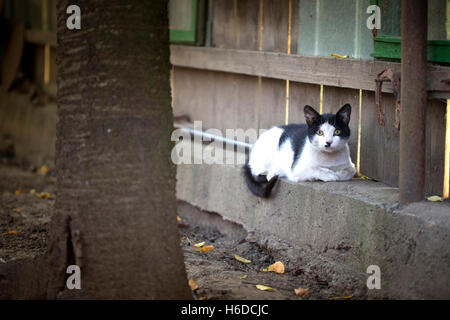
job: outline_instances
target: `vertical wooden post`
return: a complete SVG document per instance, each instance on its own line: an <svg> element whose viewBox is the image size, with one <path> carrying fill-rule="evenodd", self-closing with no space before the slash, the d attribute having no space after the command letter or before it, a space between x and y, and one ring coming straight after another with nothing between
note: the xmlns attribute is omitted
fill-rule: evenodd
<svg viewBox="0 0 450 320"><path fill-rule="evenodd" d="M427 73L427 14L428 0L402 0L402 20L401 31L402 43L401 48L402 52L401 81L401 104L402 108L401 115L399 180L400 194L400 202L404 204L424 200L425 175L426 131L425 132L427 97L426 83Z"/></svg>

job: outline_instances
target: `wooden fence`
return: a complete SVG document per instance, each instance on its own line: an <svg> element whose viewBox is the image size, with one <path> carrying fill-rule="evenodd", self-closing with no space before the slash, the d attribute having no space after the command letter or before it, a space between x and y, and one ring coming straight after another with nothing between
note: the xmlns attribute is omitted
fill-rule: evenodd
<svg viewBox="0 0 450 320"><path fill-rule="evenodd" d="M330 57L309 57L297 55L298 1L242 0L236 1L214 0L212 47L200 47L171 45L171 61L173 65L173 106L176 115L187 114L194 120L203 120L203 128L217 128L223 130L227 128L267 128L285 123L304 122L303 107L308 104L318 109L322 105L322 112L335 112L345 103L352 104L352 111L350 148L353 161L358 163L361 173L392 186L398 186L399 162L399 131L395 126L395 101L390 84L384 84L381 99L385 122L384 126L378 125L375 98L375 79L382 70L389 69L399 73L401 67L400 63L365 60L341 59ZM426 194L443 194L446 122L446 102L450 88L443 79L448 78L450 68L430 65L428 72L428 87L429 93L426 140L427 145Z"/></svg>

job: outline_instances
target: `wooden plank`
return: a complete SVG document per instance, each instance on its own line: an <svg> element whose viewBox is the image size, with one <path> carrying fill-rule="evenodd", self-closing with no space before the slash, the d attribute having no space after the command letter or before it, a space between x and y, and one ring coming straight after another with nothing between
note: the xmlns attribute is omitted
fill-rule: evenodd
<svg viewBox="0 0 450 320"><path fill-rule="evenodd" d="M261 81L261 96L259 100L260 106L260 114L259 129L268 129L276 125L284 125L285 113L285 104L286 100L285 89L286 85L284 81L276 79L262 78Z"/></svg>
<svg viewBox="0 0 450 320"><path fill-rule="evenodd" d="M215 0L214 5L213 28L212 43L214 47L221 48L233 48L235 47L237 32L236 25L234 19L234 5L233 1L225 0Z"/></svg>
<svg viewBox="0 0 450 320"><path fill-rule="evenodd" d="M292 1L292 11L291 32L291 54L297 54L298 52L298 37L300 21L299 20L299 1L293 0Z"/></svg>
<svg viewBox="0 0 450 320"><path fill-rule="evenodd" d="M241 0L237 1L223 0L215 0L214 5L213 32L213 46L220 48L237 48L249 50L257 50L258 46L259 22L258 18L259 12L259 0Z"/></svg>
<svg viewBox="0 0 450 320"><path fill-rule="evenodd" d="M398 187L399 153L399 131L394 127L395 119L395 100L393 96L388 94L382 94L381 100L385 123L384 128L378 124L374 93L364 90L362 100L361 156L361 173L365 175L383 182L391 186Z"/></svg>
<svg viewBox="0 0 450 320"><path fill-rule="evenodd" d="M349 125L351 132L351 136L349 141L349 145L352 159L356 166L357 153L358 137L358 129L359 107L359 90L324 86L323 93L323 113L336 113L344 104L349 103L352 107L351 120Z"/></svg>
<svg viewBox="0 0 450 320"><path fill-rule="evenodd" d="M374 94L366 91L363 94L362 128L361 147L361 171L363 174L396 187L398 186L399 150L399 131L394 128L395 116L395 100L391 95L385 94L382 95L382 104L385 122L385 127L378 126L376 108L374 101ZM425 186L426 194L431 195L442 195L444 170L445 134L445 103L435 100L429 100L427 109L426 156L426 175Z"/></svg>
<svg viewBox="0 0 450 320"><path fill-rule="evenodd" d="M319 112L320 92L320 86L318 85L303 83L294 82L290 82L289 117L289 123L305 123L304 112L304 106L309 105L313 107Z"/></svg>
<svg viewBox="0 0 450 320"><path fill-rule="evenodd" d="M237 36L235 48L247 50L258 50L259 40L259 0L240 0L236 1L237 7Z"/></svg>
<svg viewBox="0 0 450 320"><path fill-rule="evenodd" d="M175 116L185 115L189 115L191 121L202 121L203 130L210 128L220 129L224 135L226 129L233 129L240 128L246 130L250 128L257 129L256 105L257 87L257 82L255 78L250 76L204 71L182 68L174 68L173 105Z"/></svg>
<svg viewBox="0 0 450 320"><path fill-rule="evenodd" d="M435 100L429 100L427 105L426 118L426 165L425 188L426 195L443 195L443 190L444 166L445 151L446 109L446 103Z"/></svg>
<svg viewBox="0 0 450 320"><path fill-rule="evenodd" d="M291 1L291 54L297 53L297 38L298 20L297 16L298 10L298 1L289 0L263 0L263 51L279 52L288 53L288 37L289 15L289 2Z"/></svg>
<svg viewBox="0 0 450 320"><path fill-rule="evenodd" d="M171 45L171 61L172 65L207 70L211 70L258 76L307 83L320 84L331 86L375 91L375 84L374 80L382 70L389 68L396 72L400 72L400 63L349 59L339 59L332 57L316 57L293 55L289 55L282 53L263 52L242 50L198 47L192 47ZM428 90L444 92L450 99L450 83L442 81L450 77L450 67L428 66ZM391 83L384 83L383 92L393 93Z"/></svg>

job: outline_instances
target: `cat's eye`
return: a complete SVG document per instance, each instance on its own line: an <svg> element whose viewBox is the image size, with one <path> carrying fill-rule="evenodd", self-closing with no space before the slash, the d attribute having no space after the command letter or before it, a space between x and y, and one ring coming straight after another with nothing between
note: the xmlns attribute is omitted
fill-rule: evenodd
<svg viewBox="0 0 450 320"><path fill-rule="evenodd" d="M318 130L317 133L317 135L322 136L324 135L324 132L322 130Z"/></svg>
<svg viewBox="0 0 450 320"><path fill-rule="evenodd" d="M334 134L335 136L340 135L341 131L341 130L336 129L334 132Z"/></svg>

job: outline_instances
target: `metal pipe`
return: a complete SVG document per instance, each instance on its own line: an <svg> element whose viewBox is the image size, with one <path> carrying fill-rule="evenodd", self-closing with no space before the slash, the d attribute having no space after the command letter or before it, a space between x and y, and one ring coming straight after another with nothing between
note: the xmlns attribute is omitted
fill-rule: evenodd
<svg viewBox="0 0 450 320"><path fill-rule="evenodd" d="M427 96L426 84L427 74L427 16L428 0L402 0L401 45L402 56L401 67L401 117L400 140L399 184L400 192L400 202L405 204L424 200L425 180L426 138L426 118Z"/></svg>
<svg viewBox="0 0 450 320"><path fill-rule="evenodd" d="M212 134L206 132L201 130L197 130L192 128L175 123L175 127L190 134L190 135L199 137L203 139L205 139L205 141L218 141L232 146L244 148L245 152L251 149L252 145L248 143L232 139L227 138L225 137Z"/></svg>

